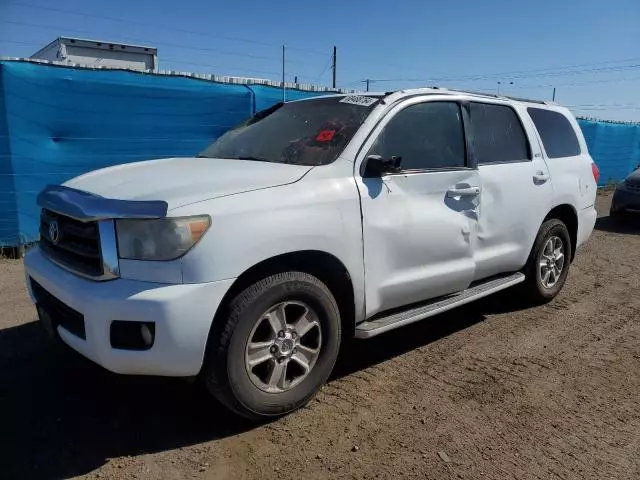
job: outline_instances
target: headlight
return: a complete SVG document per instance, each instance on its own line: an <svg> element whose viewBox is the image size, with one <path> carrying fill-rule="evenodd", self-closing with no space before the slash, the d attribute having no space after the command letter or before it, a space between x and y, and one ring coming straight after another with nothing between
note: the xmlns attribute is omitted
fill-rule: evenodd
<svg viewBox="0 0 640 480"><path fill-rule="evenodd" d="M180 257L192 248L202 237L208 229L211 223L209 215L198 216L152 219L122 219L116 220L117 241L119 257L124 259L145 260L172 260Z"/></svg>

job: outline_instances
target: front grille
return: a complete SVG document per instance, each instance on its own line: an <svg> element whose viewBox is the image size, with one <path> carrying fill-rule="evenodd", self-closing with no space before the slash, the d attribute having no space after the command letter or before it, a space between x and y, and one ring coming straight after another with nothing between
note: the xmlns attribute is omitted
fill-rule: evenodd
<svg viewBox="0 0 640 480"><path fill-rule="evenodd" d="M59 325L71 333L83 339L86 339L85 326L83 315L60 301L46 290L31 277L30 280L31 289L36 300L37 306L45 311L51 318L54 329Z"/></svg>
<svg viewBox="0 0 640 480"><path fill-rule="evenodd" d="M41 213L40 230L40 246L44 252L57 262L69 268L82 274L94 277L101 276L104 271L100 245L99 231L97 222L82 222L66 216L44 209ZM51 228L53 221L57 226L57 238L51 239L51 233L56 233Z"/></svg>

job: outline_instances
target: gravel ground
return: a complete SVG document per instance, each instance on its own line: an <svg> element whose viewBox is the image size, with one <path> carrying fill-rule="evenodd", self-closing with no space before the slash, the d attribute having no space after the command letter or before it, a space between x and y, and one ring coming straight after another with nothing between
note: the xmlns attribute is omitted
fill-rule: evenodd
<svg viewBox="0 0 640 480"><path fill-rule="evenodd" d="M640 479L640 298L637 294L640 281L640 221L631 219L623 227L602 216L590 241L579 252L563 291L550 305L522 310L509 292L366 342L355 342L343 354L332 379L307 408L278 421L257 427L231 417L195 386L180 380L115 376L72 353L49 344L37 324L23 285L23 270L20 262L0 260L0 478L43 479L78 477L125 479L325 478L536 479ZM598 197L598 211L607 215L609 195Z"/></svg>

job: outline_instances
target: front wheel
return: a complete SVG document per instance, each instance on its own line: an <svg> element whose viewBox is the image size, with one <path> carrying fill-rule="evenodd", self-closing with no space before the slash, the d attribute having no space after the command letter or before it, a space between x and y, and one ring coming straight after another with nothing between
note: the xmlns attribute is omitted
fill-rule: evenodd
<svg viewBox="0 0 640 480"><path fill-rule="evenodd" d="M615 210L613 206L611 206L609 214L610 217L617 221L617 220L621 220L624 216L624 210L620 210L616 209Z"/></svg>
<svg viewBox="0 0 640 480"><path fill-rule="evenodd" d="M227 310L226 319L216 319L226 323L213 331L203 369L204 379L209 391L223 404L241 416L254 420L286 414L306 404L327 380L335 363L339 349L341 332L339 310L331 291L317 277L301 272L286 272L268 277L250 286L232 300Z"/></svg>
<svg viewBox="0 0 640 480"><path fill-rule="evenodd" d="M545 303L553 299L562 288L567 278L572 252L572 247L569 233L565 224L557 219L550 219L542 224L529 257L525 270L526 279L523 285L526 294L533 303Z"/></svg>

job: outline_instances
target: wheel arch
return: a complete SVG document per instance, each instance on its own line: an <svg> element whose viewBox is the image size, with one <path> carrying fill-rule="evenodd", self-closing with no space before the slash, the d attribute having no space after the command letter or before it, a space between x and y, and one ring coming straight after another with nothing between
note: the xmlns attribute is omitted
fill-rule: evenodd
<svg viewBox="0 0 640 480"><path fill-rule="evenodd" d="M573 261L576 252L578 229L578 217L576 209L571 205L566 203L558 205L551 209L551 210L544 219L543 223L550 219L557 219L563 222L568 229L571 241L571 261Z"/></svg>
<svg viewBox="0 0 640 480"><path fill-rule="evenodd" d="M353 283L348 270L341 260L329 253L317 250L304 250L280 254L259 262L246 270L236 279L224 296L214 317L209 337L216 331L217 327L225 323L220 318L227 314L226 308L232 299L245 289L254 283L273 274L289 271L301 271L315 276L327 286L334 296L340 310L342 333L342 338L352 338L355 332L355 297Z"/></svg>

